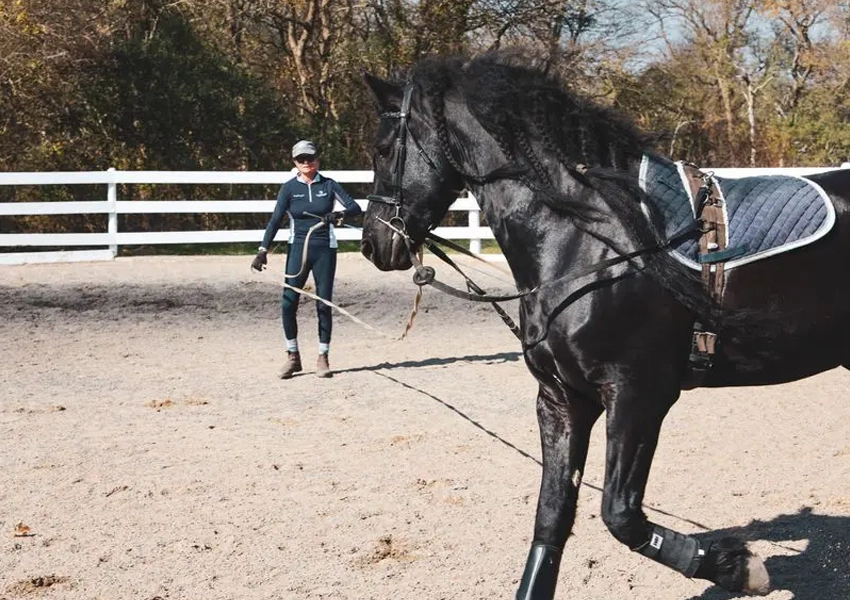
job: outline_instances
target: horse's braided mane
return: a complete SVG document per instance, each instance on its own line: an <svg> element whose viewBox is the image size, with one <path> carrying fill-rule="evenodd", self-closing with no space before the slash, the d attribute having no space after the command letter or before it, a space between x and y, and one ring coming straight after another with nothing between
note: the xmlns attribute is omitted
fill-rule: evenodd
<svg viewBox="0 0 850 600"><path fill-rule="evenodd" d="M452 153L447 122L443 110L445 94L453 87L467 98L470 111L497 144L504 155L522 173L518 177L534 194L535 198L572 219L575 225L623 255L630 250L601 235L591 223L605 217L579 199L569 197L556 188L547 169L533 148L536 141L582 183L600 194L607 202L611 213L619 215L632 240L642 247L651 247L661 241L641 209L643 192L625 171L629 159L637 160L652 141L623 116L573 92L556 79L538 68L526 66L515 53L491 53L466 61L460 58L433 58L419 63L411 76L433 106L437 122L437 131L444 154L458 172L468 176ZM710 323L715 307L703 292L699 279L662 250L647 258L646 271Z"/></svg>
<svg viewBox="0 0 850 600"><path fill-rule="evenodd" d="M594 222L607 217L561 192L552 184L546 168L533 150L536 141L569 171L575 179L600 195L607 203L610 216L617 215L633 242L647 248L661 241L658 233L641 209L645 195L634 176L626 170L628 164L639 159L647 148L651 148L655 139L643 133L625 116L575 93L542 69L527 65L529 59L520 53L496 51L468 60L461 57L427 59L419 63L409 75L437 110L437 129L442 149L453 168L466 177L471 177L452 153L449 128L443 110L446 92L454 87L469 100L468 107L480 124L495 141L510 164L477 178L480 183L501 178L519 179L533 192L535 198L568 217L580 229L602 241L621 254L629 251L595 231ZM669 252L659 251L646 256L645 271L695 313L704 324L731 338L745 339L769 324L751 311L720 310L704 291L698 276L675 260Z"/></svg>
<svg viewBox="0 0 850 600"><path fill-rule="evenodd" d="M475 99L470 108L486 130L500 125L493 117L499 115L521 128L522 133L530 138L543 141L547 149L559 158L565 166L572 167L578 165L624 168L626 157L640 155L646 147L651 146L651 138L640 131L626 116L570 89L560 80L538 67L526 56L513 52L484 54L463 64L461 76L458 80L469 97Z"/></svg>
<svg viewBox="0 0 850 600"><path fill-rule="evenodd" d="M512 116L511 111L505 110L502 102L481 101L476 97L475 102L469 104L471 110L490 136L494 139L507 160L506 164L483 175L477 175L466 172L454 155L451 145L447 121L444 112L445 95L451 88L455 88L468 97L475 83L482 82L485 90L492 88L501 89L507 66L498 62L486 63L481 59L465 62L458 58L432 58L419 63L412 76L417 85L429 100L436 119L436 129L443 153L453 168L467 179L475 183L485 183L499 179L516 179L521 181L547 204L558 211L583 221L591 221L599 217L597 211L564 195L553 183L548 171L532 147L532 136L535 130ZM558 149L555 154L560 158L566 156Z"/></svg>
<svg viewBox="0 0 850 600"><path fill-rule="evenodd" d="M419 83L424 94L431 102L436 120L436 127L437 135L443 154L451 166L466 179L478 184L482 184L504 178L520 178L524 176L525 170L508 165L496 169L488 173L481 175L468 172L456 157L450 142L450 133L448 129L448 123L444 113L444 99L446 93L452 85L452 79L446 70L442 69L432 72ZM433 61L427 64L435 64Z"/></svg>

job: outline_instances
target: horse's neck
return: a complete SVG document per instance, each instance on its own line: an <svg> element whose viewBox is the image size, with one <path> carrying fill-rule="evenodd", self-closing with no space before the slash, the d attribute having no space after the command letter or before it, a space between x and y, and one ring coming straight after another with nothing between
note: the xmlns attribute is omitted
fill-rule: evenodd
<svg viewBox="0 0 850 600"><path fill-rule="evenodd" d="M476 187L473 192L507 260L519 288L528 290L544 281L567 276L571 269L580 269L610 253L611 249L594 237L578 229L571 220L533 198L534 192L528 186L528 181L503 179ZM480 126L463 99L446 99L446 112L452 115L450 126L455 132L455 138L464 140L463 165L468 172L485 174L504 166L509 160L495 139ZM571 172L541 148L535 148L553 187L568 196L581 192L585 185L576 180ZM637 178L639 161L629 168ZM550 182L537 181L533 174L530 179L546 187ZM596 208L605 211L607 207L600 203ZM600 198L588 198L593 202L600 202Z"/></svg>
<svg viewBox="0 0 850 600"><path fill-rule="evenodd" d="M572 266L581 267L581 261L569 261L564 257L577 255L588 256L591 240L565 217L556 213L532 199L533 193L524 185L515 181L502 181L486 185L476 191L476 198L513 273L518 289L530 289L544 282L563 277Z"/></svg>
<svg viewBox="0 0 850 600"><path fill-rule="evenodd" d="M480 186L475 193L484 214L514 274L518 287L525 289L532 288L544 282L569 277L609 258L637 250L640 241L631 233L631 219L643 216L637 208L632 212L615 210L599 188L578 180L572 173L561 165L550 169L551 187L566 198L599 212L594 221L578 225L580 217L568 216L562 211L551 207L537 195L526 182L506 179ZM541 187L549 185L540 181ZM636 165L633 176L637 177Z"/></svg>

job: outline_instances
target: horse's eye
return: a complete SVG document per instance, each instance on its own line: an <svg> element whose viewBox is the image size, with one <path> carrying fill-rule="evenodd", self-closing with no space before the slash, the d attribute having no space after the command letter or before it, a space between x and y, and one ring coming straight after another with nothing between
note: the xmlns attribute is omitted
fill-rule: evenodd
<svg viewBox="0 0 850 600"><path fill-rule="evenodd" d="M386 144L376 145L375 150L377 155L381 157L381 158L385 158L389 156L392 150L393 146L390 142L390 144Z"/></svg>

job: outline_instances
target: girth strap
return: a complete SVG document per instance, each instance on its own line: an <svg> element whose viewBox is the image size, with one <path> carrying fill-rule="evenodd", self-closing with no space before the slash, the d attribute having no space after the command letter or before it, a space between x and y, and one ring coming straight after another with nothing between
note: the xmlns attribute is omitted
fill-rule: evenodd
<svg viewBox="0 0 850 600"><path fill-rule="evenodd" d="M707 290L718 304L721 302L725 285L724 266L724 255L728 242L726 210L722 195L712 174L703 172L693 165L684 162L683 169L688 181L694 205L694 213L701 226L699 243L700 253L699 260L702 265L702 274L703 282Z"/></svg>
<svg viewBox="0 0 850 600"><path fill-rule="evenodd" d="M718 307L722 303L725 286L725 264L728 240L726 210L722 195L712 174L703 172L693 165L683 162L683 168L690 190L695 215L700 227L699 250L699 260L702 265L702 279L704 287ZM695 322L690 359L690 365L698 386L712 365L716 349L717 335L713 332L707 331L701 323Z"/></svg>

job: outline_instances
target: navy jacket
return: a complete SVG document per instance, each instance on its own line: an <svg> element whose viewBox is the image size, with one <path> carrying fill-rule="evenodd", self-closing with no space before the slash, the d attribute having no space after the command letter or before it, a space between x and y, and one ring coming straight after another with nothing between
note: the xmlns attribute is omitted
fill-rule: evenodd
<svg viewBox="0 0 850 600"><path fill-rule="evenodd" d="M289 243L303 243L310 228L318 222L317 218L308 216L304 213L311 213L320 217L334 210L335 199L344 206L346 217L356 216L362 212L360 207L349 193L336 181L317 173L311 184L307 184L303 178L299 175L287 181L281 186L274 211L266 228L261 247L268 249L278 231L285 215L289 214L290 230ZM333 248L337 248L337 241L333 231L333 224L314 230L310 237L310 245L319 245Z"/></svg>

